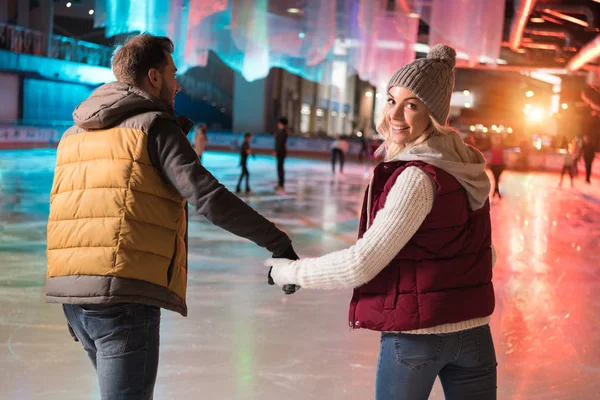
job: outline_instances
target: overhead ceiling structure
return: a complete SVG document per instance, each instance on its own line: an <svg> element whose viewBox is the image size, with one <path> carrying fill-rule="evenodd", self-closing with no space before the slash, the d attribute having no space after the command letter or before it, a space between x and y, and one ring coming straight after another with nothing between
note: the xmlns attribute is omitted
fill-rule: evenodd
<svg viewBox="0 0 600 400"><path fill-rule="evenodd" d="M457 66L462 67L539 73L589 75L589 83L594 86L600 74L600 0L296 0L95 0L94 26L105 28L106 37L137 32L147 32L170 36L176 43L176 60L182 69L206 64L209 50L215 52L225 63L251 81L264 78L272 67L280 67L311 80L328 83L336 64L344 63L346 74L355 73L379 87L398 67L427 52L431 45L442 42L455 47L458 53Z"/></svg>
<svg viewBox="0 0 600 400"><path fill-rule="evenodd" d="M264 78L272 67L280 67L311 80L326 82L336 63L346 63L348 73L356 73L378 87L391 76L396 69L414 59L419 48L417 43L424 29L429 29L431 40L421 45L430 45L431 41L448 43L457 49L462 64L469 65L484 63L495 65L498 59L504 21L505 0L218 0L96 0L95 25L106 29L107 37L143 31L172 37L177 45L177 61L183 68L206 64L208 51L214 51L231 67L239 72L248 80Z"/></svg>
<svg viewBox="0 0 600 400"><path fill-rule="evenodd" d="M513 14L507 16L510 21L510 31L507 42L503 42L501 57L505 57L509 64L521 68L541 68L552 69L567 74L587 74L589 85L596 86L600 83L598 61L600 54L600 0L514 0L513 5ZM600 98L597 94L597 90L591 88L582 93L582 99L595 109L600 109Z"/></svg>
<svg viewBox="0 0 600 400"><path fill-rule="evenodd" d="M503 44L504 48L502 54L506 56L510 64L519 66L556 69L565 68L565 72L577 72L600 56L600 46L594 46L595 38L600 31L600 5L597 1L587 0L515 0L507 12L507 25L510 29L507 40Z"/></svg>

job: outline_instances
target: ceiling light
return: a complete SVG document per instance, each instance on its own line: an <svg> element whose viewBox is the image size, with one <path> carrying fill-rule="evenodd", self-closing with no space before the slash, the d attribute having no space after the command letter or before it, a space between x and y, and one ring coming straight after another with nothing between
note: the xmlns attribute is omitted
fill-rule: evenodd
<svg viewBox="0 0 600 400"><path fill-rule="evenodd" d="M73 5L72 4L71 2L67 2L66 5L67 8L69 8Z"/></svg>
<svg viewBox="0 0 600 400"><path fill-rule="evenodd" d="M88 12L89 15L93 15L94 14L94 10L92 9L91 8Z"/></svg>
<svg viewBox="0 0 600 400"><path fill-rule="evenodd" d="M528 97L529 98L534 96L534 92L530 90L525 93L526 97Z"/></svg>
<svg viewBox="0 0 600 400"><path fill-rule="evenodd" d="M546 21L543 18L539 17L532 17L530 20L530 22L535 23L543 23Z"/></svg>
<svg viewBox="0 0 600 400"><path fill-rule="evenodd" d="M416 19L421 17L420 16L418 13L410 12L412 13L408 13L407 16L410 18L412 18Z"/></svg>
<svg viewBox="0 0 600 400"><path fill-rule="evenodd" d="M371 91L366 91L365 94L366 97L371 98L373 96L373 92Z"/></svg>
<svg viewBox="0 0 600 400"><path fill-rule="evenodd" d="M288 13L293 14L298 14L302 11L300 9L296 8L288 8L287 11Z"/></svg>
<svg viewBox="0 0 600 400"><path fill-rule="evenodd" d="M566 103L562 103L561 107L565 110L568 109L568 104Z"/></svg>
<svg viewBox="0 0 600 400"><path fill-rule="evenodd" d="M468 90L464 90L463 93L465 96L469 96L470 95L470 91Z"/></svg>
<svg viewBox="0 0 600 400"><path fill-rule="evenodd" d="M470 108L471 106L471 104L469 103L465 103L464 106L466 108Z"/></svg>

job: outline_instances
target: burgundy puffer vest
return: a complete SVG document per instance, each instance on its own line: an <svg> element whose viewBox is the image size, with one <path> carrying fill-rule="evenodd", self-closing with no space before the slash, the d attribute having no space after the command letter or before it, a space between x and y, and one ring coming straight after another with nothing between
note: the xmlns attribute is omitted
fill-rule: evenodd
<svg viewBox="0 0 600 400"><path fill-rule="evenodd" d="M383 208L388 194L399 175L409 166L417 166L430 175L436 183L437 189L432 210L416 233L385 269L368 283L354 290L349 311L349 325L354 328L364 328L379 331L408 331L489 316L493 313L495 302L492 281L491 225L489 200L480 210L471 211L465 190L454 177L442 170L422 162L399 162L381 163L375 168L371 191L370 225L374 220L377 212ZM363 236L367 228L367 188L359 229L359 238Z"/></svg>

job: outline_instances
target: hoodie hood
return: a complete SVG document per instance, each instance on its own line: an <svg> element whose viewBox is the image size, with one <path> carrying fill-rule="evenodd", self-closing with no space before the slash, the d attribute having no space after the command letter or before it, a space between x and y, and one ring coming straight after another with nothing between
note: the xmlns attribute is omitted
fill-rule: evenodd
<svg viewBox="0 0 600 400"><path fill-rule="evenodd" d="M139 88L122 82L113 82L101 86L77 107L73 113L73 119L76 125L85 130L94 130L110 128L117 125L124 120L133 116L149 112L158 112L177 121L186 134L191 128L192 122L184 117L176 118L173 111L168 105Z"/></svg>
<svg viewBox="0 0 600 400"><path fill-rule="evenodd" d="M424 142L404 150L388 161L421 161L441 169L453 176L467 191L469 203L472 210L480 209L485 203L490 193L490 181L485 171L486 161L481 152L471 146L464 143L458 134L454 133L432 137Z"/></svg>

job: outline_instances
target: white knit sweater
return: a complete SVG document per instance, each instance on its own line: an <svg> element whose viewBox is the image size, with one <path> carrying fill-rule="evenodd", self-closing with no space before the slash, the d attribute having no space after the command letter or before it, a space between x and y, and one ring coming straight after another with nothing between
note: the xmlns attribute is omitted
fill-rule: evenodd
<svg viewBox="0 0 600 400"><path fill-rule="evenodd" d="M386 267L417 231L432 209L435 195L435 183L426 173L417 167L408 167L399 176L388 194L385 205L378 213L372 225L352 247L316 258L306 258L295 261L271 260L273 267L272 276L277 284L297 284L304 288L325 289L356 288L372 280ZM488 317L406 332L416 334L435 334L456 332L487 324L491 319Z"/></svg>

